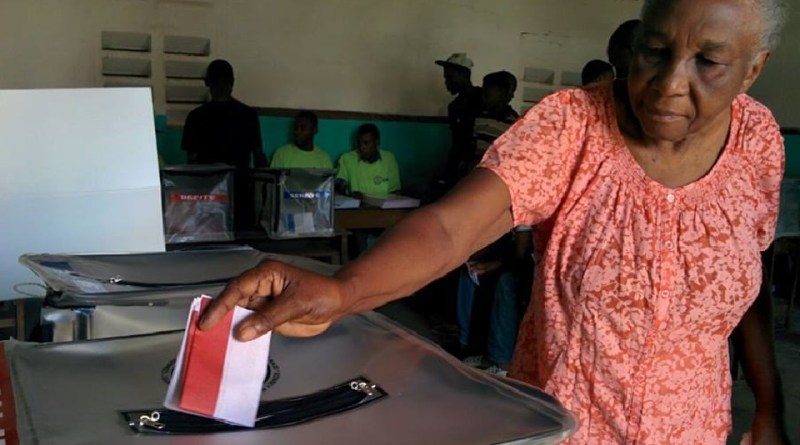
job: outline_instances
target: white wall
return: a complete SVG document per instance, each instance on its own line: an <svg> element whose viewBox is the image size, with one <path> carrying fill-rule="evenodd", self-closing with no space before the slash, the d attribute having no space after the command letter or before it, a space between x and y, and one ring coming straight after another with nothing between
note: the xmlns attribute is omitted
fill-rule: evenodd
<svg viewBox="0 0 800 445"><path fill-rule="evenodd" d="M535 2L524 0L415 0L393 1L353 0L237 0L233 1L171 0L0 0L0 88L82 87L102 85L100 37L101 30L150 32L153 36L154 78L163 76L160 65L161 35L166 34L210 36L212 43L212 56L230 59L237 72L236 96L253 105L260 106L368 111L405 114L442 115L449 97L442 85L441 69L432 62L456 51L466 51L476 62L473 79L477 84L485 73L503 68L521 74L520 34L524 32L546 32L604 39L617 23L634 15L639 6L636 0L546 0ZM163 89L155 87L156 111L163 112Z"/></svg>
<svg viewBox="0 0 800 445"><path fill-rule="evenodd" d="M0 247L0 300L16 298L13 285L32 281L33 275L17 262L18 256L28 253L127 252L164 251L164 244L159 179L152 105L147 90L141 89L93 89L30 90L0 90L0 140L3 148L0 153Z"/></svg>
<svg viewBox="0 0 800 445"><path fill-rule="evenodd" d="M456 51L467 51L476 64L473 79L477 84L485 73L505 68L521 76L523 64L531 58L522 52L521 33L548 34L583 42L595 41L599 50L618 23L638 15L641 0L301 0L0 0L0 88L82 87L102 85L100 37L101 30L150 32L153 36L154 79L161 79L161 36L165 34L206 36L211 38L212 58L229 58L237 72L236 96L255 106L346 110L405 114L442 115L449 97L442 85L441 71L432 61ZM800 28L789 25L782 45L752 93L772 107L783 126L800 126L800 112L795 111L800 92L791 81L800 67ZM156 112L164 112L163 81L157 80L154 93ZM800 8L795 8L791 22L800 22ZM573 64L568 51L564 58Z"/></svg>
<svg viewBox="0 0 800 445"><path fill-rule="evenodd" d="M750 93L770 107L781 126L800 128L800 85L797 80L800 73L800 3L795 0L790 0L790 11L789 20L783 31L781 43L771 56L761 76L751 89Z"/></svg>

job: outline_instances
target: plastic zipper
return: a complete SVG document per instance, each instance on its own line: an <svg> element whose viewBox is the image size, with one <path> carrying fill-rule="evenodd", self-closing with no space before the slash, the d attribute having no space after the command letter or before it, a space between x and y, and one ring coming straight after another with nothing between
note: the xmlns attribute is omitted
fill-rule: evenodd
<svg viewBox="0 0 800 445"><path fill-rule="evenodd" d="M347 382L313 393L297 397L271 401L263 401L259 406L254 429L267 429L284 427L307 422L319 418L355 409L387 396L383 389L362 376ZM166 434L195 434L245 430L250 428L225 423L213 419L165 409L135 410L121 412L131 429L139 433Z"/></svg>

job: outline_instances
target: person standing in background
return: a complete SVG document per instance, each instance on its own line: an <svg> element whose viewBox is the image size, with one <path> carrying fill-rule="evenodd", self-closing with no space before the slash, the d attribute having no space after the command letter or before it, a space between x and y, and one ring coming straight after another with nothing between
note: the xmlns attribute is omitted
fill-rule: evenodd
<svg viewBox="0 0 800 445"><path fill-rule="evenodd" d="M475 149L465 166L470 170L477 165L491 144L502 134L509 129L514 122L519 118L519 114L511 107L510 103L514 96L517 85L517 79L513 74L507 71L501 71L488 74L483 77L481 103L481 109L476 117L473 131L475 143Z"/></svg>
<svg viewBox="0 0 800 445"><path fill-rule="evenodd" d="M249 187L248 172L252 162L255 167L264 167L268 164L263 150L259 120L255 110L232 97L234 74L231 64L225 60L218 59L211 62L207 68L204 80L210 94L210 101L191 111L185 122L181 147L187 154L187 161L191 164L205 164L222 163L235 167L234 178L234 220L237 227L247 226L254 222L253 214L254 210L252 192Z"/></svg>
<svg viewBox="0 0 800 445"><path fill-rule="evenodd" d="M443 177L445 188L449 188L467 172L463 166L475 150L475 140L473 135L475 120L481 109L482 92L480 87L473 86L471 79L471 71L474 64L465 53L454 53L445 60L437 60L435 63L443 68L443 74L446 88L449 93L457 97L448 105L448 119L451 135L451 147L448 156Z"/></svg>
<svg viewBox="0 0 800 445"><path fill-rule="evenodd" d="M615 74L613 66L609 63L605 61L597 59L595 59L586 63L581 73L582 86L587 86L592 84L614 80Z"/></svg>
<svg viewBox="0 0 800 445"><path fill-rule="evenodd" d="M609 40L607 48L607 54L609 62L613 65L617 79L623 79L627 78L629 69L634 53L634 46L637 33L641 26L641 20L637 19L633 19L622 23L612 34Z"/></svg>

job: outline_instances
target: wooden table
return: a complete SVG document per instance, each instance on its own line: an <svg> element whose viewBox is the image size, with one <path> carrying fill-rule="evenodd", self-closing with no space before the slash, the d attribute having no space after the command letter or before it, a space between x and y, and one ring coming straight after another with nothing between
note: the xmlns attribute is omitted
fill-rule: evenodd
<svg viewBox="0 0 800 445"><path fill-rule="evenodd" d="M166 250L179 250L196 247L220 245L247 245L255 249L271 253L301 256L310 258L323 260L336 265L342 264L348 261L348 239L349 231L336 229L333 237L316 237L285 239L278 240L269 238L264 228L252 227L254 228L236 230L234 239L225 241L203 241L199 242L167 244Z"/></svg>
<svg viewBox="0 0 800 445"><path fill-rule="evenodd" d="M368 206L361 206L363 207L352 209L336 209L334 217L335 226L338 230L349 231L359 229L384 229L392 226L415 208L391 209L384 209Z"/></svg>
<svg viewBox="0 0 800 445"><path fill-rule="evenodd" d="M334 217L335 225L335 235L331 238L304 238L280 240L273 240L268 238L264 229L259 227L236 231L234 240L225 241L167 244L167 250L175 250L206 245L246 244L256 249L276 253L296 255L325 260L333 264L345 264L349 259L348 237L352 230L369 229L384 229L392 226L415 208L395 209L384 209L368 206L363 206L355 209L336 209Z"/></svg>

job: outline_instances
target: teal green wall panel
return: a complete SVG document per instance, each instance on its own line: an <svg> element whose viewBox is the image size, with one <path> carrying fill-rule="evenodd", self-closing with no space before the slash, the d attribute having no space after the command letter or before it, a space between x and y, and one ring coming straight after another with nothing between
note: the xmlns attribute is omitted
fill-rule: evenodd
<svg viewBox="0 0 800 445"><path fill-rule="evenodd" d="M375 121L382 134L382 148L394 152L399 163L404 186L416 191L424 189L434 174L444 162L449 144L449 131L446 124L403 121ZM316 140L316 145L328 152L335 162L342 153L354 147L354 135L357 127L367 121L349 120L321 119ZM182 128L167 126L165 116L159 114L156 118L157 141L159 153L167 164L179 164L187 162L185 154L180 148ZM276 149L291 140L292 117L261 116L260 120L264 151L269 159ZM786 158L786 177L800 177L800 134L785 134Z"/></svg>
<svg viewBox="0 0 800 445"><path fill-rule="evenodd" d="M790 177L800 177L800 134L784 134L785 141L786 157L786 169L785 176Z"/></svg>
<svg viewBox="0 0 800 445"><path fill-rule="evenodd" d="M407 121L374 121L381 133L381 148L393 152L398 160L404 189L409 189L416 192L424 191L436 171L443 165L450 143L449 127L442 123L426 123ZM316 145L330 154L334 162L345 152L354 148L355 134L359 126L367 121L341 119L320 119L319 130L315 140ZM269 159L276 149L292 140L291 134L293 118L288 117L260 116L263 149ZM180 148L182 127L167 127L163 116L156 116L156 123L158 150L166 164L179 164L187 162L185 154Z"/></svg>

